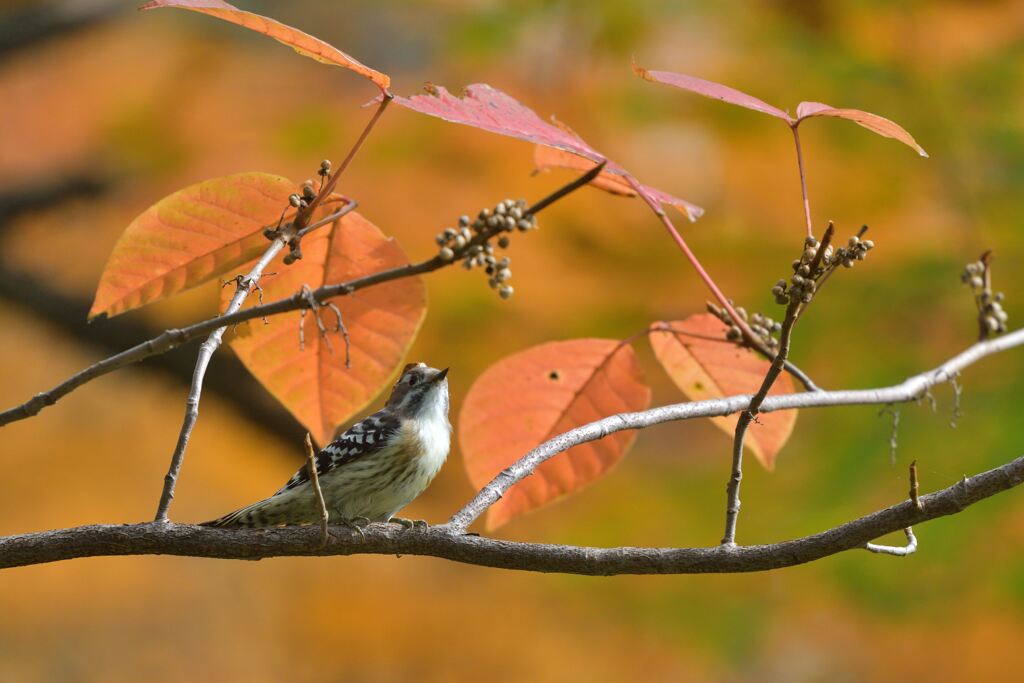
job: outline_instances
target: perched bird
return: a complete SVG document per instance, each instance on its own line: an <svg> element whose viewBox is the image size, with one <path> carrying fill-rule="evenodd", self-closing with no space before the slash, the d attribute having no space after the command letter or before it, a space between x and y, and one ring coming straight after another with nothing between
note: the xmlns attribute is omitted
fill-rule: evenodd
<svg viewBox="0 0 1024 683"><path fill-rule="evenodd" d="M431 482L445 461L450 447L449 397L446 368L441 371L416 362L405 367L384 408L355 424L318 453L315 460L320 487L331 522L349 525L379 521L394 521L410 527L411 521L394 518L395 514L423 492ZM272 496L202 525L220 527L262 527L319 522L320 511L307 469L303 466Z"/></svg>

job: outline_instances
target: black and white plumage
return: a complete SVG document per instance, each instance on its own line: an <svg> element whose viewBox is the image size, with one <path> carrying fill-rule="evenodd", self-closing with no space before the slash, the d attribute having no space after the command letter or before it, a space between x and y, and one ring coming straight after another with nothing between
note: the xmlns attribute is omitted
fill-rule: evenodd
<svg viewBox="0 0 1024 683"><path fill-rule="evenodd" d="M318 453L315 462L320 486L330 518L335 521L363 518L373 521L387 521L426 489L445 461L450 445L449 401L446 369L438 370L417 362L406 366L384 408L356 423ZM307 469L303 466L272 496L203 525L224 527L260 527L318 522L320 514Z"/></svg>

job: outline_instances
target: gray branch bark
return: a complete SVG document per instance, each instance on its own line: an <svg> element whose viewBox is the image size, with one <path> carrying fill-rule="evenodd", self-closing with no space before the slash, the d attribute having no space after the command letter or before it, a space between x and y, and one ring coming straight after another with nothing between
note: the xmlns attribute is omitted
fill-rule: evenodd
<svg viewBox="0 0 1024 683"><path fill-rule="evenodd" d="M253 560L282 556L344 555L366 554L430 556L473 565L510 569L588 575L729 573L764 571L806 563L852 549L864 549L872 539L936 518L957 513L974 503L1019 485L1024 479L1024 455L1004 465L959 482L947 488L920 498L921 508L909 500L815 535L773 544L700 548L604 548L512 542L465 534L448 524L421 530L403 530L394 525L375 524L364 527L362 536L343 527L331 527L328 543L321 549L319 526L240 530L165 523L89 526L4 537L0 537L0 569L95 556L164 555Z"/></svg>

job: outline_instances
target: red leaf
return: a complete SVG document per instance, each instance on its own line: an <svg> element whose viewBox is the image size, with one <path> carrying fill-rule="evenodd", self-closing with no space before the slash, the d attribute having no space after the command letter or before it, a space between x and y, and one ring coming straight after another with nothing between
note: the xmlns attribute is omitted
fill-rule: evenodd
<svg viewBox="0 0 1024 683"><path fill-rule="evenodd" d="M769 368L769 362L748 349L739 347L725 339L726 326L712 314L697 314L682 321L658 322L651 324L650 341L658 361L687 398L695 401L741 394L753 394L759 389ZM791 434L796 420L797 410L758 414L757 422L750 424L744 444L767 469L773 469L776 456ZM730 436L734 436L738 415L711 418L713 424ZM793 392L792 380L788 374L781 374L768 393L773 395Z"/></svg>
<svg viewBox="0 0 1024 683"><path fill-rule="evenodd" d="M848 119L867 129L880 135L898 140L916 150L920 156L928 158L928 154L905 129L889 119L867 112L855 109L835 108L823 103L811 102L801 102L797 109L797 124L809 117L824 116Z"/></svg>
<svg viewBox="0 0 1024 683"><path fill-rule="evenodd" d="M222 19L266 35L292 48L300 54L325 64L341 66L367 78L385 92L390 85L390 77L364 65L352 57L324 41L270 18L239 9L222 0L153 0L139 8L145 10L166 7L173 7L195 11Z"/></svg>
<svg viewBox="0 0 1024 683"><path fill-rule="evenodd" d="M596 163L606 161L605 157L595 150L568 128L543 121L535 112L505 93L486 84L472 84L466 87L462 97L454 96L442 86L426 85L427 93L407 98L396 96L394 102L409 109L455 123L473 126L494 133L504 135L574 153ZM623 174L624 170L608 160L606 171Z"/></svg>
<svg viewBox="0 0 1024 683"><path fill-rule="evenodd" d="M787 122L792 127L796 127L804 119L815 116L827 116L848 119L869 130L882 136L892 138L904 143L917 151L920 156L927 157L927 153L905 129L889 119L857 109L842 109L816 102L801 102L797 109L797 118L793 118L786 112L750 95L721 84L687 75L663 71L649 71L633 63L633 69L635 73L646 80L674 86L698 94L771 115Z"/></svg>
<svg viewBox="0 0 1024 683"><path fill-rule="evenodd" d="M559 121L545 122L535 112L504 92L485 84L471 84L465 88L462 97L456 97L443 87L432 85L425 86L428 93L407 98L395 96L395 103L412 110L451 122L476 127L486 131L519 139L577 155L594 163L607 162L602 175L615 175L630 178L629 172L594 149L569 127ZM701 216L703 209L654 188L644 186L648 193L662 203L677 207L692 221ZM582 170L590 170L591 166L585 166Z"/></svg>
<svg viewBox="0 0 1024 683"><path fill-rule="evenodd" d="M534 149L534 163L538 172L546 172L555 168L584 172L592 169L592 163L574 154L537 144ZM603 170L590 184L597 188L618 196L636 197L637 193L624 177ZM644 190L662 204L675 207L691 221L695 221L705 213L702 208L685 200L675 197L649 186L642 186Z"/></svg>
<svg viewBox="0 0 1024 683"><path fill-rule="evenodd" d="M329 441L336 427L361 411L377 396L400 366L426 312L425 288L421 279L416 277L385 283L330 301L339 308L351 340L351 368L346 368L344 339L333 330L330 334L330 348L319 335L313 313L294 311L269 318L267 324L257 319L241 324L229 344L256 378L323 443ZM302 241L303 258L286 267L279 258L266 270L277 273L262 280L263 298L268 301L289 297L306 285L315 288L327 283L338 283L409 263L407 257L396 242L355 211L344 216L334 227L309 233ZM331 309L322 308L322 319L327 329L333 329L336 319ZM231 286L222 290L222 310L235 291ZM299 326L303 326L304 348L299 347ZM248 300L258 299L254 292Z"/></svg>
<svg viewBox="0 0 1024 683"><path fill-rule="evenodd" d="M473 485L481 488L500 472L546 439L570 429L619 412L643 410L650 404L650 390L643 382L635 353L630 345L607 339L577 339L543 344L506 357L485 371L476 381L465 399L459 421L459 435L466 470ZM635 432L618 432L603 439L575 447L541 464L533 475L516 484L487 513L487 529L495 529L511 519L578 490L605 474L622 458L635 437Z"/></svg>
<svg viewBox="0 0 1024 683"><path fill-rule="evenodd" d="M160 200L132 221L118 240L102 273L89 318L104 314L112 316L196 286L255 257L267 248L268 243L261 233L264 226L275 225L297 185L284 178L266 173L243 173L205 181L178 191Z"/></svg>
<svg viewBox="0 0 1024 683"><path fill-rule="evenodd" d="M633 63L633 72L645 80L674 86L701 95L771 115L791 123L794 121L788 113L755 97L730 87L714 82L687 75L664 71L650 71Z"/></svg>

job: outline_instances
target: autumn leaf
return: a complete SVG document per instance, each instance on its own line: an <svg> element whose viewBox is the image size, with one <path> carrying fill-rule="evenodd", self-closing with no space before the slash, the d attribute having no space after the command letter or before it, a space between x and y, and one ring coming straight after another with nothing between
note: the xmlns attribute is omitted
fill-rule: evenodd
<svg viewBox="0 0 1024 683"><path fill-rule="evenodd" d="M537 144L534 149L534 164L537 172L547 172L553 169L565 169L582 173L591 170L593 166L589 161L571 153ZM635 198L638 193L624 177L603 170L590 184L613 195ZM675 207L691 221L695 221L705 213L702 208L685 200L670 195L650 186L641 186L661 204Z"/></svg>
<svg viewBox="0 0 1024 683"><path fill-rule="evenodd" d="M879 135L897 140L914 149L921 157L928 157L927 153L905 129L889 119L857 109L837 108L819 102L801 102L797 108L797 117L793 118L789 113L748 94L721 84L687 75L664 71L647 70L633 63L633 71L644 80L674 86L701 95L767 114L785 121L790 127L795 128L803 121L811 117L824 116L847 119Z"/></svg>
<svg viewBox="0 0 1024 683"><path fill-rule="evenodd" d="M593 163L572 153L542 145L535 145L534 150L534 164L537 172L547 172L553 169L562 169L585 172L593 168ZM636 198L637 194L626 180L620 175L613 174L603 169L589 184L597 188L616 195Z"/></svg>
<svg viewBox="0 0 1024 683"><path fill-rule="evenodd" d="M262 233L263 227L275 225L297 185L277 175L253 172L208 180L178 191L159 201L132 221L118 240L103 271L89 316L90 320L100 315L112 316L196 286L259 255L269 245Z"/></svg>
<svg viewBox="0 0 1024 683"><path fill-rule="evenodd" d="M153 0L139 8L147 10L165 7L172 7L190 10L216 17L266 35L292 48L300 54L325 64L336 65L354 72L368 79L386 93L390 85L390 77L366 66L347 54L327 43L301 31L270 18L239 9L222 0Z"/></svg>
<svg viewBox="0 0 1024 683"><path fill-rule="evenodd" d="M396 96L393 102L411 110L455 123L472 126L486 131L519 139L582 157L580 170L591 170L594 164L604 162L606 165L601 175L607 178L621 176L628 188L629 172L594 149L568 126L556 120L544 121L532 110L502 91L485 84L471 84L465 88L462 97L454 96L442 86L426 85L427 93L408 98ZM702 208L651 187L643 186L647 193L661 203L674 206L680 210L693 222L703 214ZM604 187L610 186L610 181L601 181Z"/></svg>
<svg viewBox="0 0 1024 683"><path fill-rule="evenodd" d="M928 154L905 129L889 119L867 112L855 109L841 108L834 108L826 104L814 102L801 102L797 109L797 123L811 117L826 116L847 119L881 136L895 139L909 146L917 151L920 156L928 158Z"/></svg>
<svg viewBox="0 0 1024 683"><path fill-rule="evenodd" d="M664 71L648 70L634 63L632 67L635 74L648 81L671 85L707 97L771 115L791 123L793 121L788 113L755 97L733 88L714 82L687 75Z"/></svg>
<svg viewBox="0 0 1024 683"><path fill-rule="evenodd" d="M330 307L321 308L321 320L330 332L326 340L319 334L314 313L293 311L262 320L256 319L239 325L229 344L252 374L322 443L329 442L337 426L359 413L377 396L400 367L424 317L426 308L425 286L420 278L412 277L381 284L330 300L340 311L351 342L351 367L346 367L346 352L343 337L334 330L338 320ZM408 258L396 242L355 211L341 218L332 228L311 232L302 241L303 258L286 267L279 259L268 268L262 283L262 299L275 300L293 295L305 285L313 289L328 283L338 283L407 264ZM222 289L222 311L235 291L231 286ZM300 350L300 324L305 342ZM250 293L249 301L258 297Z"/></svg>
<svg viewBox="0 0 1024 683"><path fill-rule="evenodd" d="M681 321L653 323L650 328L650 341L657 359L673 381L688 399L696 401L741 394L753 394L759 389L769 368L769 362L748 349L739 347L725 339L726 326L712 314L698 314ZM777 454L791 434L796 420L797 410L760 413L748 430L745 443L754 456L768 469L773 469ZM734 436L738 415L712 417L712 423L730 436ZM793 384L789 375L783 373L769 390L769 395L793 393Z"/></svg>
<svg viewBox="0 0 1024 683"><path fill-rule="evenodd" d="M506 467L550 437L586 423L623 411L644 410L650 403L650 390L643 382L633 347L612 339L577 339L543 344L506 357L485 371L472 386L463 405L459 422L459 435L466 470L474 487L481 488ZM517 516L579 490L608 472L626 453L636 434L624 431L573 448L541 464L530 477L516 484L487 513L487 528L491 531Z"/></svg>

